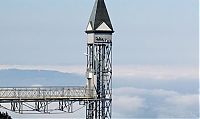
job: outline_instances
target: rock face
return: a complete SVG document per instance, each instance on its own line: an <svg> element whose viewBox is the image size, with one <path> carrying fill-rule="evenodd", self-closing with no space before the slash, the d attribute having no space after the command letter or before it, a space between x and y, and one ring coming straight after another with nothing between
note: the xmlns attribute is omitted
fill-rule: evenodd
<svg viewBox="0 0 200 119"><path fill-rule="evenodd" d="M0 119L13 119L8 115L7 111L6 113L2 112L0 112Z"/></svg>

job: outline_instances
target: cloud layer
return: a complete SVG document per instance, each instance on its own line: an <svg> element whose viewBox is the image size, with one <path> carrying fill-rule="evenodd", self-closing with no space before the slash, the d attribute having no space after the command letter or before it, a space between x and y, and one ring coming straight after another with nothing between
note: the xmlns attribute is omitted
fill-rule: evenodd
<svg viewBox="0 0 200 119"><path fill-rule="evenodd" d="M198 67L188 66L156 66L152 65L146 66L114 66L113 87L113 117L116 118L199 118L199 81L198 74L199 72ZM36 70L49 70L63 72L75 73L85 75L85 70L84 66L41 66L7 65L0 65L0 69L11 69ZM76 114L76 113L71 117L77 117L81 113L85 113L83 109L82 111ZM58 117L63 117L62 115Z"/></svg>
<svg viewBox="0 0 200 119"><path fill-rule="evenodd" d="M138 65L134 66L124 65L114 65L113 68L114 72L113 76L119 78L143 78L148 78L158 80L174 80L182 78L187 79L198 79L198 75L199 71L198 66L172 66L152 65ZM66 73L72 73L85 74L86 67L82 65L63 66L55 65L2 65L4 64L0 65L0 69L13 69L34 70L46 70L57 71Z"/></svg>
<svg viewBox="0 0 200 119"><path fill-rule="evenodd" d="M114 90L113 105L114 116L124 118L140 118L138 117L145 118L195 118L199 117L199 111L198 107L199 103L199 95L197 94L181 94L177 92L160 89L149 90L145 89L141 89L129 87L124 87L126 88L119 88Z"/></svg>
<svg viewBox="0 0 200 119"><path fill-rule="evenodd" d="M135 78L146 78L158 80L174 80L182 78L189 79L198 79L198 72L199 74L198 66L177 66L153 65L140 65L132 66L123 65L119 66L114 66L114 77L125 77L125 78L129 77Z"/></svg>

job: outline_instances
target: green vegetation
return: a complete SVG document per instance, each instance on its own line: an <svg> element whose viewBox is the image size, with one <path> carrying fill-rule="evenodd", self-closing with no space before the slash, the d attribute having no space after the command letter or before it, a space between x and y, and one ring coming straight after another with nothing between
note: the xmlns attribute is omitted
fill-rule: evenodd
<svg viewBox="0 0 200 119"><path fill-rule="evenodd" d="M7 111L6 113L2 112L0 112L0 119L13 119L8 115Z"/></svg>

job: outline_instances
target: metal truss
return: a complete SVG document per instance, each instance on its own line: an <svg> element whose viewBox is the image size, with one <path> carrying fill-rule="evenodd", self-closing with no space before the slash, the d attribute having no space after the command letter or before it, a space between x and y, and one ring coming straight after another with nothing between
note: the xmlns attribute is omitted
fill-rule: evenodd
<svg viewBox="0 0 200 119"><path fill-rule="evenodd" d="M9 100L13 100L17 99L24 100L28 100L33 99L31 100L38 99L73 99L79 99L92 98L92 95L89 94L89 89L88 89L85 87L23 87L25 88L21 87L23 88L0 88L0 102L1 102Z"/></svg>
<svg viewBox="0 0 200 119"><path fill-rule="evenodd" d="M87 102L94 99L93 95L90 94L91 90L90 90L85 87L23 87L19 88L0 88L0 107L1 107L8 110L13 111L20 114L25 113L37 114L40 113L49 113L47 114L56 113L72 113L86 106Z"/></svg>
<svg viewBox="0 0 200 119"><path fill-rule="evenodd" d="M66 113L71 113L75 112L84 107L86 107L86 119L111 119L112 95L112 33L114 32L108 15L104 0L96 0L89 24L90 25L87 29L86 33L88 34L87 51L87 67L86 71L87 77L87 85L82 87L38 87L4 88L0 88L0 107L22 114L25 113L48 113L46 114L63 112ZM102 13L96 13L100 11ZM93 28L94 26L98 28ZM91 25L92 22L93 27Z"/></svg>
<svg viewBox="0 0 200 119"><path fill-rule="evenodd" d="M102 38L99 37L95 39L98 40L99 38L102 39L103 42L94 43L92 44L88 44L87 49L87 55L88 53L87 60L87 70L88 72L92 72L96 78L96 81L94 81L94 86L96 97L96 99L94 100L89 101L86 107L86 119L94 119L92 118L99 119L110 119L111 117L112 96L112 42Z"/></svg>

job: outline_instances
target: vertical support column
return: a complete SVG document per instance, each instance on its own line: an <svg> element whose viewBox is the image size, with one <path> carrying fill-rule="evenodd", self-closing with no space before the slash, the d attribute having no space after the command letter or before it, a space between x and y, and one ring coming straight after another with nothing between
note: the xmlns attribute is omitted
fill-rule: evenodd
<svg viewBox="0 0 200 119"><path fill-rule="evenodd" d="M100 76L96 79L99 80L100 84L99 83L100 89L100 96L98 97L99 103L97 103L98 105L96 106L100 108L98 110L97 108L98 114L98 118L104 119L108 119L111 118L111 113L112 95L112 86L111 81L112 83L112 43L110 42L105 43L101 44L99 52L98 52L100 56L99 61L100 70L99 71Z"/></svg>
<svg viewBox="0 0 200 119"><path fill-rule="evenodd" d="M95 77L94 66L95 68L94 64L95 66L94 57L94 48L93 44L88 44L87 47L87 72L86 70L87 78L87 90L88 90L91 97L93 97L95 95L94 90L96 88L95 81Z"/></svg>
<svg viewBox="0 0 200 119"><path fill-rule="evenodd" d="M86 104L86 119L95 119L94 116L95 118L94 113L95 112L94 109L95 101L87 101Z"/></svg>
<svg viewBox="0 0 200 119"><path fill-rule="evenodd" d="M104 98L105 100L104 105L105 103L104 107L105 105L104 110L105 108L104 112L105 110L104 114L105 118L111 119L109 118L111 118L112 110L111 112L112 104L112 43L108 43L110 44L107 44L105 52L105 62L106 60L104 73L105 75L104 74L105 79L104 77L105 81L105 98Z"/></svg>
<svg viewBox="0 0 200 119"><path fill-rule="evenodd" d="M22 102L19 100L11 102L11 110L18 113L22 114L23 112L23 102Z"/></svg>
<svg viewBox="0 0 200 119"><path fill-rule="evenodd" d="M92 66L91 68L93 72L93 76L96 75L96 84L93 84L95 88L96 94L96 98L92 101L95 103L89 102L86 108L86 118L89 119L110 119L111 117L111 113L112 95L112 42L105 42L103 43L96 43L93 45L87 47L91 47L88 49L93 49L92 51L93 53L88 52L88 63L95 64L93 65L87 64L87 67ZM93 54L92 55L92 56L89 55Z"/></svg>

